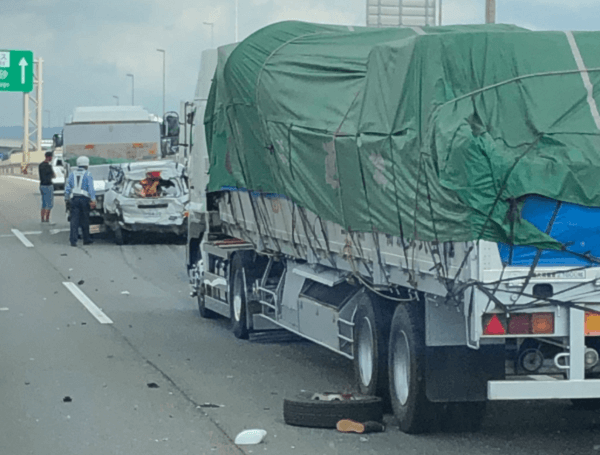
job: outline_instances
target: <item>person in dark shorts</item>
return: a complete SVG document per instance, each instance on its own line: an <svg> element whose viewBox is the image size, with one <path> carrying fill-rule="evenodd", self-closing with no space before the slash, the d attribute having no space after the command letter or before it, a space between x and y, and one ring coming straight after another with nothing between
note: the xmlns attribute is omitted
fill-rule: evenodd
<svg viewBox="0 0 600 455"><path fill-rule="evenodd" d="M38 170L40 182L40 191L42 200L41 217L41 223L49 223L50 212L53 207L53 199L54 189L52 179L56 177L54 172L50 163L53 155L52 152L45 152L45 159L39 166Z"/></svg>

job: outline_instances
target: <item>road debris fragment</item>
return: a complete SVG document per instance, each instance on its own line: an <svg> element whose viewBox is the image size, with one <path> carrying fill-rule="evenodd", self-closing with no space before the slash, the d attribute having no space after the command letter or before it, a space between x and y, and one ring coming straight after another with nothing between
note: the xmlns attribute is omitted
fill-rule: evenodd
<svg viewBox="0 0 600 455"><path fill-rule="evenodd" d="M207 402L205 403L200 405L196 407L199 408L217 408L224 407L224 405L220 404L215 404Z"/></svg>
<svg viewBox="0 0 600 455"><path fill-rule="evenodd" d="M267 433L266 430L260 429L248 429L250 430L245 430L238 434L233 442L237 445L251 445L258 444L262 442Z"/></svg>
<svg viewBox="0 0 600 455"><path fill-rule="evenodd" d="M147 384L148 388L159 388L159 385L153 382Z"/></svg>
<svg viewBox="0 0 600 455"><path fill-rule="evenodd" d="M84 280L80 280L77 284L79 285L83 285L84 284Z"/></svg>
<svg viewBox="0 0 600 455"><path fill-rule="evenodd" d="M130 292L128 291L122 291L121 294L124 295L130 295Z"/></svg>
<svg viewBox="0 0 600 455"><path fill-rule="evenodd" d="M68 403L72 402L72 398L70 396L66 396L63 398L63 402Z"/></svg>

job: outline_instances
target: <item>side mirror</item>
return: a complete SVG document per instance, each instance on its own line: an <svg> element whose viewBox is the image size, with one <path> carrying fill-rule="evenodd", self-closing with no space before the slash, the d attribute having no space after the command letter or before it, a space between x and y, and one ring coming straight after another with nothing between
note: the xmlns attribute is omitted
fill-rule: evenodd
<svg viewBox="0 0 600 455"><path fill-rule="evenodd" d="M180 133L179 118L178 114L175 112L169 112L164 115L163 125L165 130L164 135L166 137L178 137Z"/></svg>
<svg viewBox="0 0 600 455"><path fill-rule="evenodd" d="M194 123L195 111L191 111L191 112L187 114L187 120L186 118L187 124L193 125Z"/></svg>

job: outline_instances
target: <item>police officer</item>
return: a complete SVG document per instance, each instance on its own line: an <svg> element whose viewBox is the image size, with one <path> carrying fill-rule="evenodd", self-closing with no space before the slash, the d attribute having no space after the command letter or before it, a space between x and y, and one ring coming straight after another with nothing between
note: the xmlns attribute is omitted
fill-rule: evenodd
<svg viewBox="0 0 600 455"><path fill-rule="evenodd" d="M96 207L96 198L92 176L88 170L89 160L86 156L79 156L76 161L77 167L70 172L64 193L65 200L68 210L70 206L70 243L72 247L77 247L78 229L81 225L83 236L83 244L88 245L92 243L89 230L89 219L90 209Z"/></svg>

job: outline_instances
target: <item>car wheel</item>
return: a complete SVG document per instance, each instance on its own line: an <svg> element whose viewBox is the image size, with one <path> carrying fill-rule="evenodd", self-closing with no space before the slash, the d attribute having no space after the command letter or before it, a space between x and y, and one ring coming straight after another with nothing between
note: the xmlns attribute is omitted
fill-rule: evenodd
<svg viewBox="0 0 600 455"><path fill-rule="evenodd" d="M124 234L122 228L118 225L117 227L113 229L114 238L117 245L123 245L124 243Z"/></svg>
<svg viewBox="0 0 600 455"><path fill-rule="evenodd" d="M289 425L318 428L336 428L337 422L343 419L350 419L362 422L370 421L381 422L383 418L383 408L381 398L372 396L345 394L318 394L305 392L293 399L284 399L283 415L285 423Z"/></svg>

